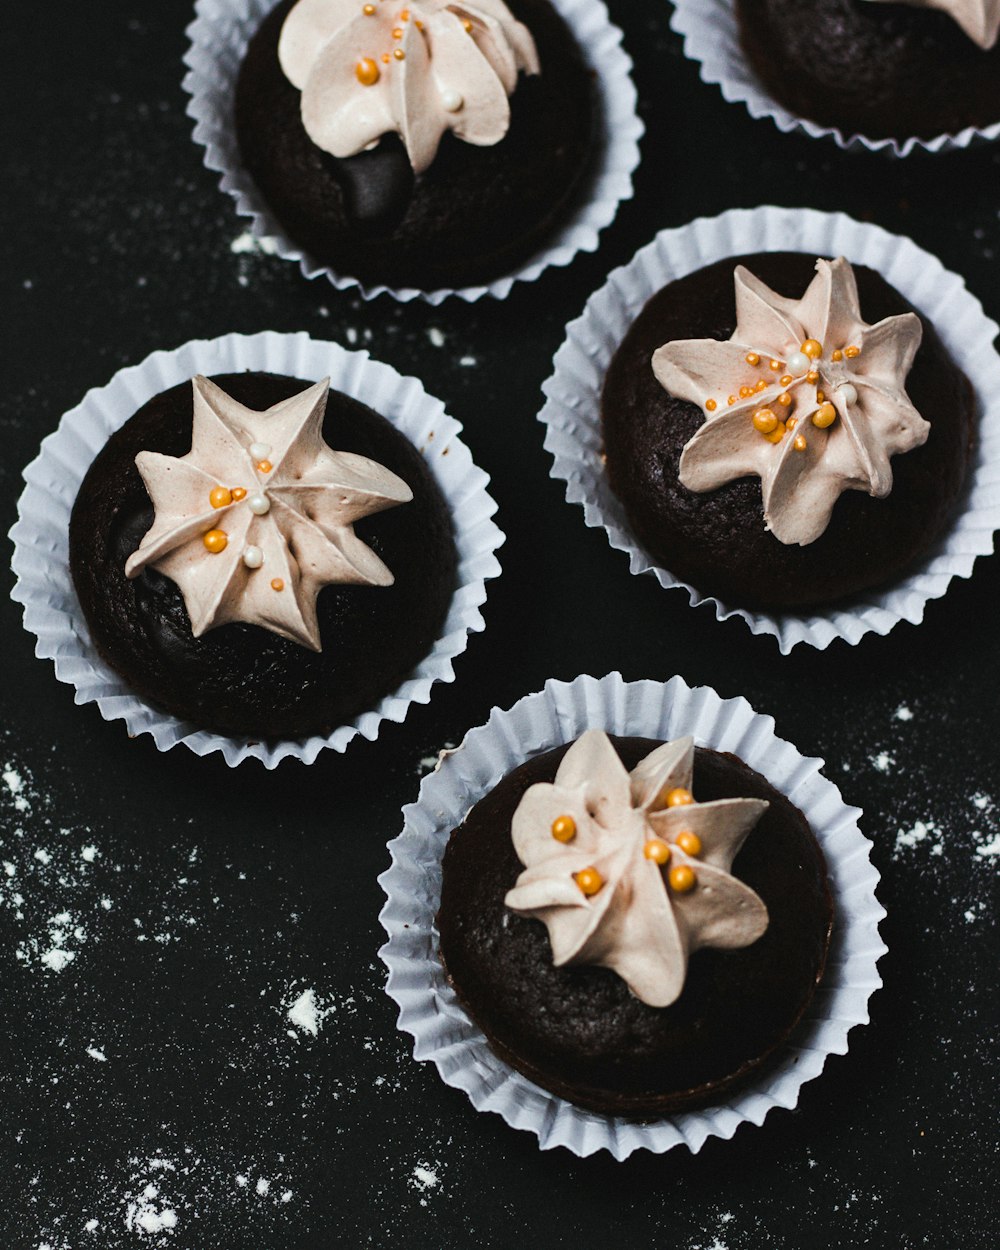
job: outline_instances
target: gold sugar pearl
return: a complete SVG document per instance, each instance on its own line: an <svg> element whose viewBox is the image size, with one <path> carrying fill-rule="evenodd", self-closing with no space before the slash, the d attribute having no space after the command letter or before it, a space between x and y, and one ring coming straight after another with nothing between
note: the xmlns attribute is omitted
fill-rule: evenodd
<svg viewBox="0 0 1000 1250"><path fill-rule="evenodd" d="M826 399L825 393L822 389L817 389L816 395L816 399L818 403L823 403Z"/></svg>
<svg viewBox="0 0 1000 1250"><path fill-rule="evenodd" d="M363 11L364 15L369 16L374 16L376 9L374 4L368 3L363 6Z"/></svg>
<svg viewBox="0 0 1000 1250"><path fill-rule="evenodd" d="M384 64L388 64L390 61L390 54L387 52L383 52L381 55L381 59Z"/></svg>
<svg viewBox="0 0 1000 1250"><path fill-rule="evenodd" d="M597 893L602 887L604 883L602 876L594 867L587 867L572 875L583 895L591 896Z"/></svg>
<svg viewBox="0 0 1000 1250"><path fill-rule="evenodd" d="M781 371L782 365L780 361L773 359L769 360L769 368L774 371Z"/></svg>
<svg viewBox="0 0 1000 1250"><path fill-rule="evenodd" d="M208 551L213 554L218 554L225 550L228 543L228 537L225 531L218 529L213 529L203 533L203 544Z"/></svg>
<svg viewBox="0 0 1000 1250"><path fill-rule="evenodd" d="M677 846L688 855L692 857L698 856L702 850L702 843L700 838L693 831L685 830L679 833L674 840Z"/></svg>
<svg viewBox="0 0 1000 1250"><path fill-rule="evenodd" d="M797 423L797 419L793 416L786 421L786 429L789 431L794 430Z"/></svg>
<svg viewBox="0 0 1000 1250"><path fill-rule="evenodd" d="M233 487L231 493L233 501L240 501L247 496L247 490L242 487Z"/></svg>
<svg viewBox="0 0 1000 1250"><path fill-rule="evenodd" d="M745 385L739 388L739 394L740 398L749 398L753 393L753 388Z"/></svg>
<svg viewBox="0 0 1000 1250"><path fill-rule="evenodd" d="M467 19L463 21L463 25L467 33L471 34L473 29L473 23Z"/></svg>
<svg viewBox="0 0 1000 1250"><path fill-rule="evenodd" d="M767 386L767 382L763 379L761 379L756 383L755 391L758 392L765 390Z"/></svg>
<svg viewBox="0 0 1000 1250"><path fill-rule="evenodd" d="M838 362L842 361L843 357L843 352L839 349L835 349L833 352L831 357L834 362Z"/></svg>
<svg viewBox="0 0 1000 1250"><path fill-rule="evenodd" d="M812 370L806 374L806 381L810 384L814 385L819 381L820 375L818 371Z"/></svg>
<svg viewBox="0 0 1000 1250"><path fill-rule="evenodd" d="M404 51L400 48L396 48L393 52L393 57L398 60L404 60L406 55Z"/></svg>
<svg viewBox="0 0 1000 1250"><path fill-rule="evenodd" d="M780 443L786 431L786 427L785 423L779 421L775 429L770 433L764 436L770 443L775 444Z"/></svg>
<svg viewBox="0 0 1000 1250"><path fill-rule="evenodd" d="M807 338L800 346L800 351L811 360L817 360L822 356L823 352L822 345L816 340L812 338Z"/></svg>
<svg viewBox="0 0 1000 1250"><path fill-rule="evenodd" d="M792 396L786 392L778 395L778 403L784 406L789 406L792 402Z"/></svg>
<svg viewBox="0 0 1000 1250"><path fill-rule="evenodd" d="M828 401L822 404L812 416L812 424L818 428L823 429L830 427L835 421L837 416L837 412L833 404Z"/></svg>
<svg viewBox="0 0 1000 1250"><path fill-rule="evenodd" d="M780 385L785 386L789 386L793 380L792 375L788 374L784 374L779 380Z"/></svg>
<svg viewBox="0 0 1000 1250"><path fill-rule="evenodd" d="M794 437L793 446L794 450L801 452L805 451L807 448L807 441L803 434L799 434Z"/></svg>
<svg viewBox="0 0 1000 1250"><path fill-rule="evenodd" d="M404 24L410 20L410 13L409 9L404 9L399 14L400 19Z"/></svg>
<svg viewBox="0 0 1000 1250"><path fill-rule="evenodd" d="M670 886L676 893L687 893L695 887L697 880L694 870L688 864L677 865L670 869L668 876Z"/></svg>
<svg viewBox="0 0 1000 1250"><path fill-rule="evenodd" d="M280 578L273 578L270 584L273 591L279 592L284 589L284 581Z"/></svg>
<svg viewBox="0 0 1000 1250"><path fill-rule="evenodd" d="M644 856L661 866L669 862L671 855L671 850L667 843L658 838L651 838L645 842L644 849Z"/></svg>
<svg viewBox="0 0 1000 1250"><path fill-rule="evenodd" d="M690 790L682 787L675 787L668 791L663 799L667 807L685 806L694 803L694 799Z"/></svg>
<svg viewBox="0 0 1000 1250"><path fill-rule="evenodd" d="M708 412L714 412L717 407L717 402L713 399L708 399L706 402L705 407Z"/></svg>
<svg viewBox="0 0 1000 1250"><path fill-rule="evenodd" d="M257 470L263 474L267 474L271 472L273 468L272 463L266 459L262 459L256 466Z"/></svg>
<svg viewBox="0 0 1000 1250"><path fill-rule="evenodd" d="M374 86L380 78L380 72L376 61L368 56L358 61L355 67L355 74L358 81L362 86Z"/></svg>
<svg viewBox="0 0 1000 1250"><path fill-rule="evenodd" d="M730 406L734 405L736 401L736 395L730 395L727 401Z"/></svg>
<svg viewBox="0 0 1000 1250"><path fill-rule="evenodd" d="M844 354L847 358L852 359L856 358L860 353L860 348L856 346L849 346L845 349Z"/></svg>
<svg viewBox="0 0 1000 1250"><path fill-rule="evenodd" d="M760 358L758 354L750 351L745 357L746 363L752 366L756 366L759 364Z"/></svg>
<svg viewBox="0 0 1000 1250"><path fill-rule="evenodd" d="M561 843L568 843L576 836L577 828L575 820L569 815L561 815L552 822L551 829L552 837Z"/></svg>
<svg viewBox="0 0 1000 1250"><path fill-rule="evenodd" d="M209 498L210 505L214 509L219 509L227 506L233 502L233 494L229 489L220 485L213 488L210 493Z"/></svg>
<svg viewBox="0 0 1000 1250"><path fill-rule="evenodd" d="M774 412L768 408L761 408L753 416L752 421L756 430L765 435L773 432L779 423L778 418Z"/></svg>
<svg viewBox="0 0 1000 1250"><path fill-rule="evenodd" d="M403 32L401 28L395 28L392 32L392 38L396 40L400 40L403 36Z"/></svg>

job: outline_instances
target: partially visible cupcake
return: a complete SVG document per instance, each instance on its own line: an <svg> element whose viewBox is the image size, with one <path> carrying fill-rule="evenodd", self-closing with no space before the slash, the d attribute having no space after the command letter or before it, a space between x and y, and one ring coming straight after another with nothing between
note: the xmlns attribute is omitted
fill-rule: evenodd
<svg viewBox="0 0 1000 1250"><path fill-rule="evenodd" d="M874 270L804 254L775 252L727 258L670 283L642 308L614 355L604 383L601 412L608 479L638 540L658 564L698 590L742 607L793 610L837 603L900 578L933 544L952 517L964 485L974 443L976 408L972 387L929 322Z"/></svg>
<svg viewBox="0 0 1000 1250"><path fill-rule="evenodd" d="M568 746L548 751L517 767L475 805L451 836L444 855L438 924L442 961L459 1000L499 1056L537 1084L575 1105L609 1115L652 1119L719 1102L763 1070L787 1043L823 977L834 914L823 854L803 814L760 775L733 755L695 747L690 736L663 743L643 738L617 738L592 729Z"/></svg>
<svg viewBox="0 0 1000 1250"><path fill-rule="evenodd" d="M366 283L429 290L489 282L528 258L573 209L595 156L599 126L595 84L571 30L547 0L474 0L465 5L444 0L280 0L251 39L238 79L235 104L237 134L244 164L286 234L316 262Z"/></svg>
<svg viewBox="0 0 1000 1250"><path fill-rule="evenodd" d="M456 555L448 504L418 449L384 417L323 382L252 372L195 378L151 398L109 438L80 485L70 520L70 568L79 600L96 650L140 698L188 723L221 734L267 741L325 735L375 706L410 674L432 647L448 611L455 585Z"/></svg>
<svg viewBox="0 0 1000 1250"><path fill-rule="evenodd" d="M756 75L776 100L800 118L872 139L917 137L925 140L1000 124L1000 0L780 0L735 0L742 47Z"/></svg>

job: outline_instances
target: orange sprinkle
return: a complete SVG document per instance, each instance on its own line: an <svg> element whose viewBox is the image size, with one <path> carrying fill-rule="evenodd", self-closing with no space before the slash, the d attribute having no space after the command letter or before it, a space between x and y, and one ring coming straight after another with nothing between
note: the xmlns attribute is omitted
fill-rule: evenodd
<svg viewBox="0 0 1000 1250"><path fill-rule="evenodd" d="M806 376L806 381L810 384L815 385L819 380L820 374L816 371L809 371Z"/></svg>
<svg viewBox="0 0 1000 1250"><path fill-rule="evenodd" d="M832 360L836 362L840 362L843 358L843 352L839 349L835 349L832 354Z"/></svg>
<svg viewBox="0 0 1000 1250"><path fill-rule="evenodd" d="M731 394L728 398L728 405L733 405L736 401L736 396Z"/></svg>
<svg viewBox="0 0 1000 1250"><path fill-rule="evenodd" d="M363 6L363 13L368 16L374 15L376 11L375 5L370 3Z"/></svg>
<svg viewBox="0 0 1000 1250"><path fill-rule="evenodd" d="M695 887L697 879L695 872L689 865L684 864L675 866L670 870L668 879L672 889L679 893L686 893Z"/></svg>
<svg viewBox="0 0 1000 1250"><path fill-rule="evenodd" d="M595 894L600 890L604 883L603 879L598 871L592 866L581 870L573 875L576 882L582 893L589 896Z"/></svg>
<svg viewBox="0 0 1000 1250"><path fill-rule="evenodd" d="M551 829L552 837L561 843L567 843L575 837L577 830L576 823L571 815L563 815L558 817L552 822Z"/></svg>
<svg viewBox="0 0 1000 1250"><path fill-rule="evenodd" d="M801 434L795 436L793 443L794 450L801 452L806 450L807 446L806 438Z"/></svg>
<svg viewBox="0 0 1000 1250"><path fill-rule="evenodd" d="M273 578L270 584L273 590L280 593L284 588L284 581L280 578Z"/></svg>
<svg viewBox="0 0 1000 1250"><path fill-rule="evenodd" d="M747 398L753 393L753 389L751 387L744 385L739 388L739 394L740 398Z"/></svg>
<svg viewBox="0 0 1000 1250"><path fill-rule="evenodd" d="M706 400L705 406L707 411L712 412L716 410L717 406L717 402L713 399Z"/></svg>
<svg viewBox="0 0 1000 1250"><path fill-rule="evenodd" d="M264 474L270 473L274 467L269 460L265 459L258 462L256 467L258 471Z"/></svg>
<svg viewBox="0 0 1000 1250"><path fill-rule="evenodd" d="M661 866L669 862L671 855L670 847L663 841L657 838L651 838L644 843L644 856Z"/></svg>
<svg viewBox="0 0 1000 1250"><path fill-rule="evenodd" d="M403 38L403 32L401 28L395 28L392 32L392 38L398 40Z"/></svg>
<svg viewBox="0 0 1000 1250"><path fill-rule="evenodd" d="M675 841L678 847L688 855L694 857L698 856L702 850L702 842L698 835L692 831L688 830L683 830L676 836Z"/></svg>
<svg viewBox="0 0 1000 1250"><path fill-rule="evenodd" d="M764 379L760 379L757 383L755 389L758 393L759 392L767 388L767 383Z"/></svg>
<svg viewBox="0 0 1000 1250"><path fill-rule="evenodd" d="M241 487L233 487L231 493L233 500L238 501L242 500L246 496L247 492L245 488Z"/></svg>
<svg viewBox="0 0 1000 1250"><path fill-rule="evenodd" d="M786 392L778 395L778 401L781 405L786 406L790 405L792 402L792 396Z"/></svg>
<svg viewBox="0 0 1000 1250"><path fill-rule="evenodd" d="M781 369L782 365L780 361L773 359L769 360L769 368L772 370L777 371Z"/></svg>
<svg viewBox="0 0 1000 1250"><path fill-rule="evenodd" d="M692 804L694 801L691 791L683 787L676 787L667 792L664 798L665 806L670 807L683 806Z"/></svg>
<svg viewBox="0 0 1000 1250"><path fill-rule="evenodd" d="M355 74L359 83L364 86L371 86L378 82L380 75L377 63L371 57L365 57L358 61L355 68Z"/></svg>
<svg viewBox="0 0 1000 1250"><path fill-rule="evenodd" d="M228 489L220 485L213 488L210 492L209 499L210 504L213 509L219 509L228 506L233 500L233 493Z"/></svg>
<svg viewBox="0 0 1000 1250"><path fill-rule="evenodd" d="M759 364L760 356L756 353L750 352L745 357L746 363L752 366L755 366Z"/></svg>
<svg viewBox="0 0 1000 1250"><path fill-rule="evenodd" d="M213 554L218 554L225 550L228 543L228 537L224 530L218 529L213 529L203 533L203 544L208 551Z"/></svg>
<svg viewBox="0 0 1000 1250"><path fill-rule="evenodd" d="M784 374L779 380L780 385L787 386L791 384L793 380L792 376L789 374Z"/></svg>
<svg viewBox="0 0 1000 1250"><path fill-rule="evenodd" d="M857 357L860 353L860 348L856 346L848 346L844 353L847 358L852 359Z"/></svg>
<svg viewBox="0 0 1000 1250"><path fill-rule="evenodd" d="M401 60L405 59L405 52L400 48L396 48L393 52L394 59Z"/></svg>
<svg viewBox="0 0 1000 1250"><path fill-rule="evenodd" d="M381 59L383 63L388 64L390 60L390 56L388 52L381 53Z"/></svg>

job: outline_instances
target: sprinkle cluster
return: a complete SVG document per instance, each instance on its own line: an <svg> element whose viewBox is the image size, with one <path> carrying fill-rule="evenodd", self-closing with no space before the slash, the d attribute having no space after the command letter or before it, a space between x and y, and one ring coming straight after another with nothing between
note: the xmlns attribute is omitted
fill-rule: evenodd
<svg viewBox="0 0 1000 1250"><path fill-rule="evenodd" d="M229 487L219 484L212 488L209 494L209 504L214 509L219 510L246 499L248 508L257 516L267 515L271 507L270 500L262 490L251 494L243 486ZM206 550L212 554L221 554L228 547L228 533L220 527L213 527L203 533L202 540ZM273 464L268 458L272 450L269 444L254 442L249 449L257 471L263 476L272 472ZM243 563L248 569L255 570L264 565L264 553L260 546L248 543L242 554ZM273 590L280 592L285 588L283 578L273 578L270 583Z"/></svg>
<svg viewBox="0 0 1000 1250"><path fill-rule="evenodd" d="M382 72L379 62L388 67L393 60L405 61L406 53L399 43L404 38L404 28L411 20L410 8L403 8L398 14L391 35L395 45L377 55L360 57L355 66L355 75L361 86L370 87L379 83ZM458 112L464 104L462 96L454 90L444 90L441 94L442 106L449 112ZM363 5L362 12L366 17L375 17L379 11L378 6L386 0L377 0ZM464 15L460 18L467 33L472 34L474 28L472 19ZM412 17L416 30L423 31L425 25L420 19Z"/></svg>

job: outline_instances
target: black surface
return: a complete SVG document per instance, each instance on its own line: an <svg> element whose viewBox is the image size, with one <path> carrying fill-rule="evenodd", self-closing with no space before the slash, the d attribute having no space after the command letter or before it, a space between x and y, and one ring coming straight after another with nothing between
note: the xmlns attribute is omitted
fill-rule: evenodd
<svg viewBox="0 0 1000 1250"><path fill-rule="evenodd" d="M331 1247L534 1247L771 1250L872 1247L992 1250L997 1243L997 859L975 853L999 832L990 797L1000 795L997 559L984 560L914 627L792 656L639 577L550 480L535 415L553 352L590 291L660 227L762 200L846 210L911 236L963 274L994 317L1000 315L999 151L893 163L788 136L726 104L682 57L662 0L610 0L634 58L647 134L635 201L623 209L600 250L495 305L369 305L302 278L293 264L229 252L243 228L191 141L180 78L190 4L6 0L2 32L0 252L4 337L0 525L13 522L22 469L63 412L124 365L194 337L271 328L360 342L405 372L417 372L461 421L476 459L492 474L507 540L480 635L456 665L457 681L372 743L271 774L130 739L36 661L16 607L3 597L2 763L26 779L19 796L0 785L2 852L17 876L0 875L0 1243L7 1249L327 1250ZM822 755L874 841L889 949L870 1024L803 1091L798 1106L691 1154L578 1160L475 1110L428 1066L414 1063L381 986L378 874L426 756L546 680L617 667L629 678L683 676L747 698L805 753ZM128 1202L156 1177L178 1224L159 1235L126 1228ZM309 986L338 1005L316 1036L291 1036L281 1005ZM53 917L69 913L89 935L59 974L38 963ZM929 836L894 852L897 830L919 830ZM427 1165L440 1184L420 1190L416 1166Z"/></svg>

